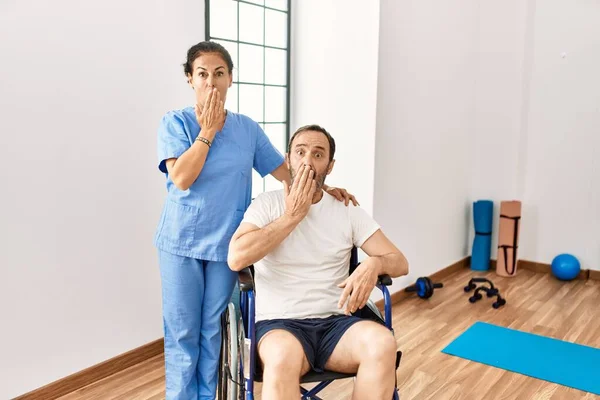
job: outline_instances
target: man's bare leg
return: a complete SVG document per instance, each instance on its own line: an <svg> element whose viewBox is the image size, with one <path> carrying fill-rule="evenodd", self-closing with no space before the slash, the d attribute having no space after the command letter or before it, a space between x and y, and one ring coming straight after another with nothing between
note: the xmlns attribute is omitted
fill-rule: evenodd
<svg viewBox="0 0 600 400"><path fill-rule="evenodd" d="M388 400L392 399L395 382L395 362L397 347L393 334L386 327L371 321L362 321L354 324L344 334L336 346L325 366L326 370L348 373L357 373L353 396L354 400L371 399Z"/></svg>
<svg viewBox="0 0 600 400"><path fill-rule="evenodd" d="M266 399L281 400L300 399L300 377L307 373L311 369L301 344L294 335L284 330L276 329L265 334L258 344L258 352L263 364L263 377L262 394L261 398Z"/></svg>

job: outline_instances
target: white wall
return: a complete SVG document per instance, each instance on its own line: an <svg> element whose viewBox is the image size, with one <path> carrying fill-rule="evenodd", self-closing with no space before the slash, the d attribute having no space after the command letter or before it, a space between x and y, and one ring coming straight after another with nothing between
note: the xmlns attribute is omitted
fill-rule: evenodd
<svg viewBox="0 0 600 400"><path fill-rule="evenodd" d="M0 265L2 269L0 353L0 399L13 397L162 337L159 272L152 239L164 197L164 180L156 168L156 134L161 115L168 109L185 106L194 99L186 84L181 67L188 47L204 38L203 2L186 0L149 2L108 0L93 3L70 0L48 2L37 0L26 2L11 1L0 4L0 109L2 128L0 139L2 194L0 198Z"/></svg>
<svg viewBox="0 0 600 400"><path fill-rule="evenodd" d="M345 188L356 196L362 206L371 214L373 209L374 162L377 83L379 12L378 1L371 1L367 7L362 0L349 0L342 3L336 0L304 0L292 2L292 55L291 70L292 76L291 129L292 133L300 126L316 123L326 128L336 140L336 162L333 172L327 179L327 184Z"/></svg>
<svg viewBox="0 0 600 400"><path fill-rule="evenodd" d="M494 200L494 208L491 257L496 260L500 201L516 199L523 190L521 175L525 134L524 120L527 116L528 87L531 67L532 31L535 0L510 0L502 2L479 2L477 40L475 87L475 122L471 147L469 157L471 165L470 208L470 219L469 254L471 253L474 231L473 225L472 202L481 199Z"/></svg>
<svg viewBox="0 0 600 400"><path fill-rule="evenodd" d="M569 251L580 259L583 268L600 270L600 163L598 159L600 152L600 55L600 3L596 1L582 1L554 0L536 2L534 26L533 63L531 77L525 160L523 201L524 207L522 226L521 258L550 263L555 255Z"/></svg>
<svg viewBox="0 0 600 400"><path fill-rule="evenodd" d="M585 269L600 269L600 168L596 159L600 149L600 80L597 73L600 69L600 5L596 2L572 2L564 0L521 2L516 0L502 3L481 3L478 53L477 108L474 142L474 165L470 199L489 198L495 200L494 228L495 232L492 247L492 258L496 258L498 213L501 200L520 199L523 203L519 258L547 263L558 253L569 252L577 256Z"/></svg>
<svg viewBox="0 0 600 400"><path fill-rule="evenodd" d="M392 292L406 286L420 276L428 275L466 256L469 216L467 197L470 185L472 160L469 148L474 127L475 101L477 6L474 0L464 2L459 8L455 4L432 1L410 1L382 0L380 4L379 71L377 110L377 126L375 167L374 215L394 242L404 251L411 265L410 276L395 280Z"/></svg>

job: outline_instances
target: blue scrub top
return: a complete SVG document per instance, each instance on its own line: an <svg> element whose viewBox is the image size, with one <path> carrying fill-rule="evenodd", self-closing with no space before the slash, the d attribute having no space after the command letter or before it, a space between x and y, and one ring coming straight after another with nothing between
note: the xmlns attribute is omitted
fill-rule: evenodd
<svg viewBox="0 0 600 400"><path fill-rule="evenodd" d="M154 243L157 248L178 255L212 261L227 261L229 243L251 201L252 187L252 167L263 177L272 172L284 162L283 155L274 147L258 124L246 116L228 111L223 129L216 134L200 175L188 190L182 191L175 186L167 173L165 161L170 158L178 158L193 144L200 131L193 106L180 110L170 111L162 119L158 134L158 148L159 170L166 174L167 197L155 236Z"/></svg>

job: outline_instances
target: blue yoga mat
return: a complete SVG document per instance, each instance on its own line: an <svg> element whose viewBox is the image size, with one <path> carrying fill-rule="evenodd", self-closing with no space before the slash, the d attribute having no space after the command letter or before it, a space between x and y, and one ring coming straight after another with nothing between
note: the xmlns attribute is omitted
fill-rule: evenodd
<svg viewBox="0 0 600 400"><path fill-rule="evenodd" d="M547 381L600 395L600 349L573 343L481 322L477 322L441 351L448 354Z"/></svg>
<svg viewBox="0 0 600 400"><path fill-rule="evenodd" d="M475 234L472 250L471 261L471 269L473 270L484 271L489 269L491 252L491 247L493 215L493 202L489 200L480 200L473 203L473 214Z"/></svg>

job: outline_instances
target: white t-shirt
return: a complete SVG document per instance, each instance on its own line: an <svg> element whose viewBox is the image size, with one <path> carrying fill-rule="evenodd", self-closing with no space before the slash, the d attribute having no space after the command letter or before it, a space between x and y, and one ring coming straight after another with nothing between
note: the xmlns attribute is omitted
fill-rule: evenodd
<svg viewBox="0 0 600 400"><path fill-rule="evenodd" d="M336 286L348 277L351 250L353 246L359 247L381 227L362 209L351 204L347 206L325 192L322 198L317 204L312 205L306 217L300 222L283 242L261 260L255 263L256 321L283 318L287 319L324 318L337 314L343 314L343 310L337 307L343 289ZM278 219L285 211L284 190L261 193L251 204L247 210L242 222L251 223L261 228Z"/></svg>

